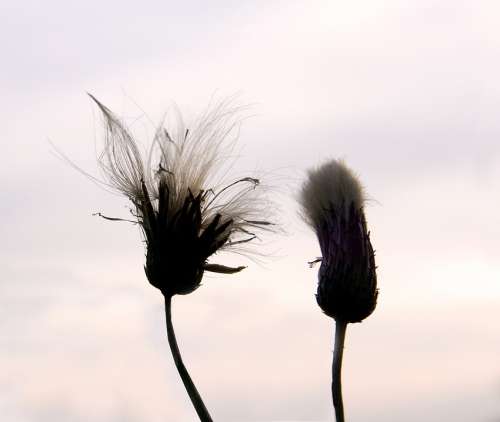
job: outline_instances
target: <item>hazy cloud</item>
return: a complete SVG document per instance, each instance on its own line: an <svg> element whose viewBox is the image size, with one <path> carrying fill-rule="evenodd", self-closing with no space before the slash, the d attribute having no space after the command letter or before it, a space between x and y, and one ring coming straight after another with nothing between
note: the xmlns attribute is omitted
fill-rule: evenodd
<svg viewBox="0 0 500 422"><path fill-rule="evenodd" d="M295 2L271 1L236 7L232 2L150 2L139 7L132 2L70 5L57 1L2 4L0 34L4 66L0 77L3 151L0 161L0 235L2 239L0 290L0 413L3 421L192 421L196 417L175 370L167 345L161 296L147 284L142 268L144 253L138 228L125 223L111 223L90 215L97 211L124 217L128 212L126 200L105 192L52 155L48 137L85 170L96 173L94 143L99 144L99 120L84 91L92 91L147 139L173 99L190 118L207 104L212 94L223 95L242 90L242 102L256 102L241 131L241 165L235 171L258 168L277 188L286 234L260 250L274 255L260 266L239 256L219 257L221 261L250 264L241 275L207 278L198 292L175 300L173 317L183 355L214 417L221 422L324 421L332 419L329 389L333 325L315 305L316 271L305 264L320 253L315 238L299 220L291 195L298 187L305 169L328 157L344 157L359 174L372 198L367 213L379 265L380 303L372 318L349 328L344 373L346 407L353 421L494 421L498 414L500 331L495 324L500 298L498 257L500 133L498 114L500 102L498 4L484 0L477 2L425 1Z"/></svg>

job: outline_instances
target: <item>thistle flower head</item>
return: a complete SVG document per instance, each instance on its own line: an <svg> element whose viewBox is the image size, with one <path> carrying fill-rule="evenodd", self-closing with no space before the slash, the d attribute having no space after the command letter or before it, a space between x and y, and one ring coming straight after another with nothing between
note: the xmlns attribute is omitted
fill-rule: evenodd
<svg viewBox="0 0 500 422"><path fill-rule="evenodd" d="M299 201L302 207L302 214L306 222L310 225L317 235L322 253L321 264L318 276L319 280L316 298L319 305L326 314L334 319L349 322L359 322L371 314L375 308L378 294L375 267L374 254L366 224L363 205L365 198L363 189L358 179L341 160L332 160L310 171L300 193Z"/></svg>
<svg viewBox="0 0 500 422"><path fill-rule="evenodd" d="M188 129L179 115L173 131L162 126L157 130L148 153L144 157L129 129L106 107L92 96L102 113L105 125L105 144L98 161L108 186L129 198L133 206L132 211L144 234L146 246L146 257L145 272L150 283L162 291L165 296L190 293L198 287L205 270L223 273L240 272L244 267L235 268L207 262L208 258L216 252L249 242L256 238L255 230L268 228L270 223L263 218L266 213L266 205L259 193L259 180L251 177L245 177L227 182L217 178L218 171L226 158L222 154L230 138L240 123L237 107L231 107L230 101L221 101L202 115L194 126Z"/></svg>

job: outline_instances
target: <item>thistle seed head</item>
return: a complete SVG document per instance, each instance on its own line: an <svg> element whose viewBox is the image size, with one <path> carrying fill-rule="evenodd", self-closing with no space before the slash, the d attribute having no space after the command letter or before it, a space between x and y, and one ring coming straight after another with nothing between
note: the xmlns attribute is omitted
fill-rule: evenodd
<svg viewBox="0 0 500 422"><path fill-rule="evenodd" d="M238 116L239 108L232 106L230 100L220 101L204 113L192 128L187 129L179 113L176 126L171 130L162 126L157 130L146 158L141 154L136 141L124 123L95 98L91 96L102 113L105 126L105 141L103 150L99 157L99 164L104 176L104 184L129 198L133 206L132 212L143 231L146 245L146 257L145 270L149 282L167 296L190 293L200 286L204 270L228 274L240 271L245 267L228 267L207 262L208 258L220 250L227 250L255 239L257 231L271 229L271 223L266 220L268 209L267 201L261 194L258 178L246 177L226 182L217 176L224 163L224 151L231 146L231 137L238 128L241 120Z"/></svg>
<svg viewBox="0 0 500 422"><path fill-rule="evenodd" d="M308 177L302 188L299 200L305 221L313 228L318 238L322 254L321 263L318 275L319 282L316 296L318 304L327 315L337 320L348 322L359 322L371 314L375 308L378 294L374 254L366 224L364 212L364 192L359 180L345 165L342 161L332 160L309 172Z"/></svg>

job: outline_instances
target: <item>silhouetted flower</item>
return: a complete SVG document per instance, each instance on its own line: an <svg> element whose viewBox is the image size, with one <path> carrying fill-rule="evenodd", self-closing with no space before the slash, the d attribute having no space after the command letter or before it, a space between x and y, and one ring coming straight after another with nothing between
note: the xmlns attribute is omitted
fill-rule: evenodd
<svg viewBox="0 0 500 422"><path fill-rule="evenodd" d="M239 123L236 107L231 108L228 101L221 101L203 115L194 127L187 129L179 114L173 133L162 127L156 133L147 158L143 158L136 142L127 127L106 107L93 97L104 117L106 133L104 148L99 160L100 166L110 186L127 196L133 204L134 214L144 233L147 248L145 270L149 282L167 296L190 293L199 287L204 270L228 274L240 271L245 267L230 267L207 262L208 258L219 250L227 250L257 238L253 231L268 227L270 223L262 220L267 211L258 191L259 180L251 177L244 177L225 184L214 179L217 175L227 141Z"/></svg>
<svg viewBox="0 0 500 422"><path fill-rule="evenodd" d="M174 295L191 293L200 286L204 270L228 274L240 271L245 267L229 267L208 262L208 258L220 250L236 248L256 238L255 230L268 228L270 223L264 219L268 212L267 204L259 196L259 180L251 177L245 177L225 183L217 176L227 157L223 156L225 146L239 124L238 108L230 106L230 101L221 101L205 113L191 129L186 129L180 115L173 131L160 127L157 131L147 156L143 157L130 131L111 111L91 96L103 114L106 133L104 149L99 158L99 164L105 176L105 184L128 197L133 205L132 213L144 234L146 246L145 273L150 283L164 294L167 335L173 358L181 378L201 421L208 422L212 420L182 360L176 340L171 317L171 300Z"/></svg>
<svg viewBox="0 0 500 422"><path fill-rule="evenodd" d="M377 289L374 254L366 224L363 206L365 198L363 190L356 176L340 161L333 160L309 172L308 179L303 185L300 198L305 220L317 234L322 254L317 295L317 303L328 316L348 322L359 322L371 314L376 307Z"/></svg>
<svg viewBox="0 0 500 422"><path fill-rule="evenodd" d="M344 415L341 384L341 371L344 342L347 324L361 321L374 311L378 295L375 260L363 208L365 200L363 189L357 177L340 160L332 160L309 172L307 181L303 185L299 199L305 221L310 225L317 235L322 253L321 264L318 275L319 280L316 297L318 304L325 313L336 320L335 341L332 369L332 396L337 422L344 422Z"/></svg>

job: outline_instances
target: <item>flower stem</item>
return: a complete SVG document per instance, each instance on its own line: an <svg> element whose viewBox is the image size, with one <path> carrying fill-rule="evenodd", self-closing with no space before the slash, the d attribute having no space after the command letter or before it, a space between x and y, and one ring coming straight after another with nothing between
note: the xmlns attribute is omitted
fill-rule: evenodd
<svg viewBox="0 0 500 422"><path fill-rule="evenodd" d="M165 309L167 333L168 341L175 364L193 405L201 422L212 422L212 419L185 366L182 359L177 343L172 323L171 314L171 296L165 296Z"/></svg>
<svg viewBox="0 0 500 422"><path fill-rule="evenodd" d="M336 320L335 337L335 343L333 356L332 373L332 395L336 418L336 422L345 422L344 415L341 381L341 373L343 352L345 336L346 332L347 322L340 320Z"/></svg>

